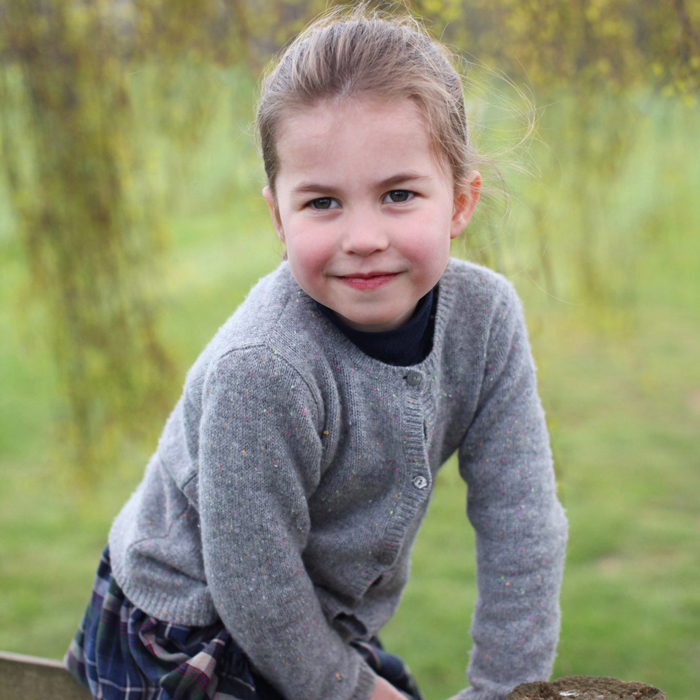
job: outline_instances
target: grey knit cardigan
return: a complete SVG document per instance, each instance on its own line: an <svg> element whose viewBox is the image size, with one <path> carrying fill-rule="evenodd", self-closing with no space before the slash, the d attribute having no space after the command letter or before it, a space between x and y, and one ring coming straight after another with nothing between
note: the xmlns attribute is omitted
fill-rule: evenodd
<svg viewBox="0 0 700 700"><path fill-rule="evenodd" d="M535 373L519 300L509 283L488 269L453 259L440 282L433 348L420 365L395 367L366 356L339 332L295 282L286 263L258 283L196 361L139 486L113 524L109 542L114 577L131 602L151 616L176 623L202 627L220 618L259 672L289 700L366 700L372 691L374 675L349 642L376 634L395 612L408 575L411 547L427 508L436 471L457 450L460 472L468 485L467 514L477 536L478 596L472 626L473 645L468 672L470 687L461 692L461 700L501 700L516 683L550 675L559 631L559 596L566 540L566 521L557 497L545 420L536 389Z"/></svg>

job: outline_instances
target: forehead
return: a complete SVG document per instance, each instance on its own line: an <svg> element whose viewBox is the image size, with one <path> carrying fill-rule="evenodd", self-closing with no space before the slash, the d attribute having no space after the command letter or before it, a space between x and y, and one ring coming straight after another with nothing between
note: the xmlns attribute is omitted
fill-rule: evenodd
<svg viewBox="0 0 700 700"><path fill-rule="evenodd" d="M343 99L330 99L321 101L312 106L293 109L283 117L277 143L279 165L278 182L282 179L312 177L322 175L333 178L355 178L372 176L379 180L392 176L395 172L414 169L431 170L442 169L434 154L433 144L426 120L415 102L406 98L391 101L374 97L355 97Z"/></svg>

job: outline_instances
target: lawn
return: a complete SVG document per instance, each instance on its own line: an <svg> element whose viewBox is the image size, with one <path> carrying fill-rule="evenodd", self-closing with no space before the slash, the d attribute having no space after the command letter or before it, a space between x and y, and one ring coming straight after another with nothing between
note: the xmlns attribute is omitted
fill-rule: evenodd
<svg viewBox="0 0 700 700"><path fill-rule="evenodd" d="M590 674L645 681L664 689L672 700L695 700L700 682L700 308L700 206L693 194L700 190L700 167L689 144L700 142L697 111L648 96L633 106L639 111L634 144L629 144L612 180L596 182L597 172L588 172L586 219L596 225L596 263L604 291L586 290L575 281L580 267L581 207L571 199L576 181L560 132L567 114L553 106L543 118L542 128L558 166L535 184L517 184L513 216L501 231L500 258L524 300L553 444L561 498L570 519L570 541L562 600L563 624L555 675ZM40 304L32 302L26 269L7 206L0 199L0 649L60 659L80 617L112 518L138 482L149 446L126 445L117 462L100 464L100 484L88 493L75 487L59 457L61 438L55 419L61 410ZM197 156L177 186L166 223L170 238L163 281L163 332L181 377L196 355L258 277L275 266L281 255L259 192L261 182L248 139L239 124L234 135L214 123L211 139L199 144ZM406 658L430 700L448 697L462 687L470 643L469 624L475 596L473 539L464 515L465 488L451 462L442 471L428 518L415 547L412 577L400 610L383 635L385 646ZM528 206L528 194L547 203L546 215ZM544 249L555 271L555 285L547 281Z"/></svg>

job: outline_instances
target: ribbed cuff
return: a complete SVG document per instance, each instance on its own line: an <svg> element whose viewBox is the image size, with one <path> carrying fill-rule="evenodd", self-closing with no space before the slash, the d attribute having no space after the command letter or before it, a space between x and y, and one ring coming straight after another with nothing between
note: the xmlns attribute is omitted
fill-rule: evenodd
<svg viewBox="0 0 700 700"><path fill-rule="evenodd" d="M376 675L364 660L360 659L358 670L358 678L356 687L351 700L368 700L374 689Z"/></svg>
<svg viewBox="0 0 700 700"><path fill-rule="evenodd" d="M509 691L498 692L496 691L477 691L472 688L468 688L461 691L457 696L459 700L504 700L508 694Z"/></svg>

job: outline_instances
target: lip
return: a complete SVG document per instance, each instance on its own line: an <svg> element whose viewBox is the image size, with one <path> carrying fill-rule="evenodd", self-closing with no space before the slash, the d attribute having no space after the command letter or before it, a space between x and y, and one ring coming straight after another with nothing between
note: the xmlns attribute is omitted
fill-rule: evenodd
<svg viewBox="0 0 700 700"><path fill-rule="evenodd" d="M350 275L342 275L337 277L341 282L349 286L353 289L361 291L370 291L381 287L389 283L397 277L399 273L391 272L378 271L367 273L354 273Z"/></svg>

